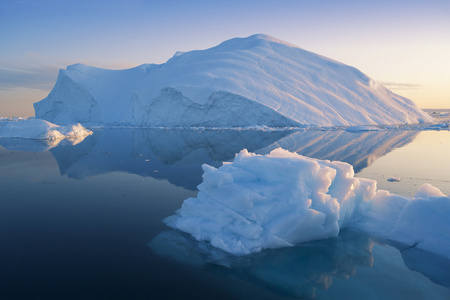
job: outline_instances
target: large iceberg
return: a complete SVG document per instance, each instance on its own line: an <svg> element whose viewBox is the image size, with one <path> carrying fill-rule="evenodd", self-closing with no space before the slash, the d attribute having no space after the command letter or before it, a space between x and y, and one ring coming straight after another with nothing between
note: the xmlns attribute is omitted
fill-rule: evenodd
<svg viewBox="0 0 450 300"><path fill-rule="evenodd" d="M175 127L239 127L258 126L285 127L309 125L326 126L343 126L432 122L432 118L421 110L411 101L393 93L356 69L338 62L307 51L272 37L260 34L244 38L234 38L209 49L178 54L163 64L145 64L128 70L106 70L79 64L70 66L60 72L54 88L46 98L34 104L36 117L58 124L75 122L108 125L166 126Z"/></svg>
<svg viewBox="0 0 450 300"><path fill-rule="evenodd" d="M357 227L381 238L397 242L405 247L417 247L450 258L450 222L447 217L450 213L450 198L430 185L423 185L412 199L376 189L376 181L355 177L352 166L344 162L311 159L279 148L266 155L257 155L244 150L237 154L233 163L226 163L218 169L204 164L203 183L198 186L199 192L197 198L187 198L176 214L165 219L167 225L190 234L199 241L208 241L215 247L236 255L243 255L260 251L264 249L285 247L307 241L336 237L342 228Z"/></svg>

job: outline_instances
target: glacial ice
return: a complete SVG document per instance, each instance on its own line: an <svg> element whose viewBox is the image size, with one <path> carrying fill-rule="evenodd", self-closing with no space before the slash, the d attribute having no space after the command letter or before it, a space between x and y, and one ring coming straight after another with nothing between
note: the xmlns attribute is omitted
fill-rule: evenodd
<svg viewBox="0 0 450 300"><path fill-rule="evenodd" d="M69 66L60 72L55 86L46 98L34 104L36 117L58 124L75 123L100 124L109 126L124 125L182 127L237 127L260 126L280 127L303 126L339 126L393 124L406 124L432 122L432 118L418 108L412 101L395 94L354 68L310 52L269 36L260 34L244 38L236 38L226 41L215 47L201 51L179 52L162 65L146 64L127 70L106 70L79 64Z"/></svg>
<svg viewBox="0 0 450 300"><path fill-rule="evenodd" d="M233 163L224 163L219 169L203 164L203 182L198 187L199 192L197 198L187 198L176 214L165 219L165 223L171 227L191 234L196 240L209 242L212 246L235 255L243 255L260 251L264 249L285 247L307 241L336 237L342 228L355 227L381 238L393 241L408 247L416 247L446 257L450 257L450 221L447 217L450 213L450 197L444 195L436 188L428 184L421 187L413 198L392 194L386 191L376 189L376 181L368 179L354 177L353 166L343 162L312 159L279 148L266 155L257 155L244 150L237 154Z"/></svg>
<svg viewBox="0 0 450 300"><path fill-rule="evenodd" d="M0 138L19 138L41 140L59 140L66 139L77 140L81 139L80 141L85 137L92 134L92 131L85 128L80 124L63 126L56 125L44 120L36 119L18 119L16 120L0 120Z"/></svg>
<svg viewBox="0 0 450 300"><path fill-rule="evenodd" d="M413 198L409 198L393 194L383 190L378 191L376 196L367 203L360 220L356 223L359 228L372 233L377 236L403 244L405 247L415 247L435 253L445 257L450 258L450 222L448 216L450 212L450 197L445 195L438 189L427 183L421 186Z"/></svg>

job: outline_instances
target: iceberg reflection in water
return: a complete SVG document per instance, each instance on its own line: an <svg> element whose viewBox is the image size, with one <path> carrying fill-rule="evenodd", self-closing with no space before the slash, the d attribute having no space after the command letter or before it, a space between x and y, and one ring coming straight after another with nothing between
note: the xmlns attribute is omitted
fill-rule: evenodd
<svg viewBox="0 0 450 300"><path fill-rule="evenodd" d="M449 262L442 259L443 265L433 265L416 262L433 260L434 256L425 252L419 253L408 253L406 259L402 252L405 264L401 263L401 252L395 248L377 243L366 233L352 229L348 229L341 232L338 237L329 239L304 243L294 247L265 251L250 255L237 257L213 247L208 243L195 241L190 235L174 230L162 232L149 243L151 250L159 256L182 263L196 266L222 277L233 277L267 289L277 295L305 299L335 299L348 297L349 291L353 290L357 298L413 299L418 296L431 299L444 299L450 295L450 291L424 278L421 274L408 271L412 262L414 270L427 276L431 273L440 274L437 284L450 280Z"/></svg>
<svg viewBox="0 0 450 300"><path fill-rule="evenodd" d="M417 135L418 131L385 131L352 133L344 131L304 131L294 132L290 131L232 130L207 130L155 129L109 129L97 130L83 141L75 145L62 144L50 149L58 164L61 174L78 179L114 171L119 171L166 180L173 184L192 190L196 190L196 186L202 182L202 174L201 165L205 163L218 168L225 161L232 160L237 152L245 148L252 152L265 154L278 147L312 158L344 161L353 165L356 173L366 167L378 158L397 148L410 143ZM0 139L0 145L11 150L34 151L41 151L51 148L39 142L14 139Z"/></svg>
<svg viewBox="0 0 450 300"><path fill-rule="evenodd" d="M220 166L225 161L230 159L246 145L255 150L262 148L287 135L290 132L238 131L213 131L146 129L104 129L87 138L83 143L74 147L59 147L50 150L59 164L61 174L74 178L80 179L85 177L117 171L125 172L158 179L166 179L171 183L192 190L196 190L196 186L202 181L202 173L201 164L206 163L211 165Z"/></svg>
<svg viewBox="0 0 450 300"><path fill-rule="evenodd" d="M174 230L161 233L148 244L151 250L161 256L183 263L203 267L215 265L219 267L209 269L213 272L221 272L253 283L268 288L273 292L288 295L292 297L298 297L315 298L317 289L328 290L331 286L334 278L347 279L355 274L357 267L371 267L373 262L372 248L374 244L367 235L349 230L343 232L336 238L319 241L304 243L296 247L265 251L242 257L236 257L211 246L207 243L194 241L190 236Z"/></svg>
<svg viewBox="0 0 450 300"><path fill-rule="evenodd" d="M304 156L323 160L340 161L347 162L353 166L355 173L371 165L374 161L390 152L396 148L402 147L412 142L419 133L419 131L390 131L388 130L364 132L349 132L341 130L342 131L318 131L296 132L279 140L259 153L263 154L267 154L276 148L280 147L291 152L295 152Z"/></svg>

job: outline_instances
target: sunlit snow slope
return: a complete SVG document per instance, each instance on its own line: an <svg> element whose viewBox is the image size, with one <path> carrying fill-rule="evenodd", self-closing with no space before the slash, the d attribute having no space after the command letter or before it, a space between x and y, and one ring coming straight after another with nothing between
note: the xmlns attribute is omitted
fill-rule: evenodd
<svg viewBox="0 0 450 300"><path fill-rule="evenodd" d="M126 70L107 70L77 64L60 71L55 87L46 98L34 104L36 117L56 123L78 122L112 125L173 126L247 126L264 125L276 127L307 125L334 126L416 123L433 121L430 117L419 109L412 101L395 94L354 68L307 51L267 35L255 35L245 38L234 38L209 49L177 54L162 65L147 64Z"/></svg>

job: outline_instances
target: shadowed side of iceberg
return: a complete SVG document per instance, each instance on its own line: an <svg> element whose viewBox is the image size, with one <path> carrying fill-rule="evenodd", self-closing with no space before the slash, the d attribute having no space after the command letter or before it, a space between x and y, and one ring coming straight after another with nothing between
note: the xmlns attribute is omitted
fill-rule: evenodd
<svg viewBox="0 0 450 300"><path fill-rule="evenodd" d="M146 106L135 108L135 113L136 124L143 126L195 127L244 127L257 126L280 127L298 127L300 124L265 106L257 102L235 94L221 91L212 93L205 104L198 104L183 96L181 92L173 88L168 87L161 90L159 94L156 98L150 100Z"/></svg>
<svg viewBox="0 0 450 300"><path fill-rule="evenodd" d="M35 111L35 118L40 119L47 120L54 123L62 124L70 122L85 123L103 123L104 119L102 109L100 105L92 94L88 90L68 76L66 75L67 71L60 69L56 84L48 96L42 100L33 104Z"/></svg>

